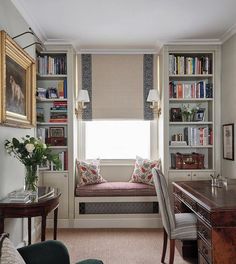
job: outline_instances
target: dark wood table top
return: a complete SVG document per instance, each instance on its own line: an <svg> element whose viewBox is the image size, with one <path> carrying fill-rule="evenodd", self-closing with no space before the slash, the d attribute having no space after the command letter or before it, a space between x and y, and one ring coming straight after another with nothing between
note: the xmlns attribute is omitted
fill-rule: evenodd
<svg viewBox="0 0 236 264"><path fill-rule="evenodd" d="M49 201L51 201L60 197L61 193L59 190L59 189L51 187L39 186L38 189L38 200L33 202L34 201L30 201L30 200L26 202L13 201L8 197L3 198L5 199L0 200L0 208L13 207L33 207L41 206L43 203L44 205Z"/></svg>
<svg viewBox="0 0 236 264"><path fill-rule="evenodd" d="M231 180L230 184L227 185L220 188L211 186L211 181L189 181L173 182L173 185L180 189L181 191L185 193L191 197L197 202L203 206L210 211L216 211L224 209L225 210L236 210L236 180Z"/></svg>

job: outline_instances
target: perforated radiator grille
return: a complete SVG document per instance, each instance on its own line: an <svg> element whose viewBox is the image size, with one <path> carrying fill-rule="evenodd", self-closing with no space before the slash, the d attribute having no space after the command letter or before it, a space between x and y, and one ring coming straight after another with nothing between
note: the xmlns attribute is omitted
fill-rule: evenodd
<svg viewBox="0 0 236 264"><path fill-rule="evenodd" d="M156 202L105 202L98 202L94 203L81 203L79 204L79 208L80 214L147 214L158 213L158 203Z"/></svg>

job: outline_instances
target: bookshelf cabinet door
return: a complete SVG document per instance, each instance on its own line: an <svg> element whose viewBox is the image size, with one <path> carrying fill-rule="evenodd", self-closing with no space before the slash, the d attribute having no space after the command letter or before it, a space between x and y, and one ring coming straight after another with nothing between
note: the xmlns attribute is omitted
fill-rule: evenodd
<svg viewBox="0 0 236 264"><path fill-rule="evenodd" d="M61 192L60 203L59 201L58 218L61 219L67 219L68 217L68 173L52 172L45 172L43 173L42 174L42 182L43 186L50 186L55 188L59 188L59 189ZM50 213L48 217L49 218L53 218L53 213Z"/></svg>
<svg viewBox="0 0 236 264"><path fill-rule="evenodd" d="M214 174L214 171L210 171L212 172L192 172L192 180L209 180L211 179L210 174Z"/></svg>

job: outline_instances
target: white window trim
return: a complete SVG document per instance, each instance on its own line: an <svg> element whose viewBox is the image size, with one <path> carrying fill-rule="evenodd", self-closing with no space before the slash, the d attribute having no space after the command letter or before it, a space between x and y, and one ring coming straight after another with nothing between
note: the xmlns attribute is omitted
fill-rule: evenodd
<svg viewBox="0 0 236 264"><path fill-rule="evenodd" d="M158 120L151 120L150 123L150 159L153 160L158 159L159 155L158 154L159 151L158 146ZM85 160L85 122L83 121L79 121L78 124L78 159L83 160ZM100 159L100 161L101 165L105 166L109 166L113 165L118 166L116 165L125 166L129 166L134 164L135 159Z"/></svg>

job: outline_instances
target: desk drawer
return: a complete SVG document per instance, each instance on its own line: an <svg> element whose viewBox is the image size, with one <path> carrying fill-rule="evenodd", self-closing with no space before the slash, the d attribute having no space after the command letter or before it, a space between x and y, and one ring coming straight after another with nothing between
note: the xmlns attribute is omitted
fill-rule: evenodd
<svg viewBox="0 0 236 264"><path fill-rule="evenodd" d="M209 244L211 247L212 238L211 229L209 227L199 220L198 219L197 226L198 235L201 239L201 237L206 240Z"/></svg>
<svg viewBox="0 0 236 264"><path fill-rule="evenodd" d="M211 217L210 212L209 212L204 208L198 204L197 207L197 211L198 215L210 224L211 222Z"/></svg>
<svg viewBox="0 0 236 264"><path fill-rule="evenodd" d="M198 238L198 249L199 253L201 253L208 262L211 263L212 259L212 254L211 247L200 238Z"/></svg>

